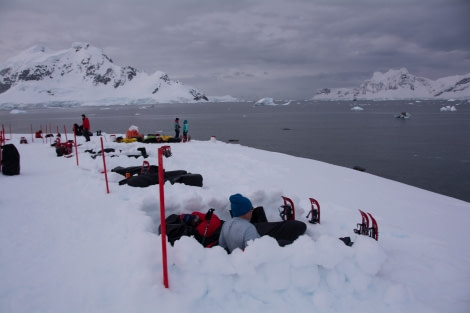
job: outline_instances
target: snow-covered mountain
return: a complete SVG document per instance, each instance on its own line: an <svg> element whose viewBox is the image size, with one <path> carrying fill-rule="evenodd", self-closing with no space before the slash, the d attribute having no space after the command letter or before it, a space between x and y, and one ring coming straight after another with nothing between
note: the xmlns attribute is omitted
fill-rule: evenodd
<svg viewBox="0 0 470 313"><path fill-rule="evenodd" d="M430 79L415 76L409 73L407 69L402 68L397 70L390 70L385 73L375 72L371 79L365 81L357 88L325 88L318 90L312 99L319 100L351 100L355 99L374 100L383 100L388 99L393 100L416 99L470 99L470 73L465 75L445 77L434 81Z"/></svg>
<svg viewBox="0 0 470 313"><path fill-rule="evenodd" d="M36 106L51 105L80 105L107 104L135 104L163 102L186 102L207 101L208 99L203 93L178 81L172 81L165 72L158 71L150 75L129 66L124 67L114 64L111 58L104 54L102 50L87 43L77 43L73 44L71 48L60 51L52 51L42 46L35 46L22 52L5 63L0 65L0 107Z"/></svg>

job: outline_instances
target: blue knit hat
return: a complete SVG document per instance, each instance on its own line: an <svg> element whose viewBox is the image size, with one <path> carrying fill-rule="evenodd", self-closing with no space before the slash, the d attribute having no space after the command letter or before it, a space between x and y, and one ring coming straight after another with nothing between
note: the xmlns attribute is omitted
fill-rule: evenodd
<svg viewBox="0 0 470 313"><path fill-rule="evenodd" d="M240 194L233 194L235 195L231 195L229 199L231 204L231 208L232 216L235 217L241 216L247 214L252 208L253 210L253 206L250 200Z"/></svg>

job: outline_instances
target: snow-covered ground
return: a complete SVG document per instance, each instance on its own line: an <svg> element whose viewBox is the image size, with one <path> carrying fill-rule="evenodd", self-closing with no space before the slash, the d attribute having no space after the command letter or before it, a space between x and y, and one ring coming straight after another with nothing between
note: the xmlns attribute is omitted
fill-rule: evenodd
<svg viewBox="0 0 470 313"><path fill-rule="evenodd" d="M140 166L145 159L125 156L140 153L137 148L145 146L150 164L157 165L157 144L114 143L106 133L103 137L105 148L116 148L105 158L110 192L106 192L103 157L91 158L86 149L101 150L99 137L94 136L89 144L79 137L78 167L75 157L58 157L51 145L25 135L29 144L19 144L20 133L7 142L14 143L21 155L21 175L0 177L0 312L310 312L470 312L470 251L467 246L470 235L470 203L440 195L358 171L315 161L212 140L170 144L173 156L164 160L165 170L183 170L204 175L203 188L177 184L165 183L166 214L198 211L205 212L212 207L221 219L229 219L229 195L240 193L250 198L255 206L263 205L270 221L280 220L278 208L282 203L281 195L289 197L295 202L297 219L307 222L307 233L291 245L281 248L269 236L256 240L243 251L238 250L229 255L220 247L205 249L193 238L186 237L168 247L169 289L163 286L161 239L157 232L159 221L159 185L141 188L117 184L124 177L110 170L118 166ZM376 217L380 228L379 241L352 232L360 220L358 209L370 212ZM310 208L309 197L319 200L321 208L321 224L308 224L306 216ZM355 243L352 247L345 246L338 238L349 235Z"/></svg>

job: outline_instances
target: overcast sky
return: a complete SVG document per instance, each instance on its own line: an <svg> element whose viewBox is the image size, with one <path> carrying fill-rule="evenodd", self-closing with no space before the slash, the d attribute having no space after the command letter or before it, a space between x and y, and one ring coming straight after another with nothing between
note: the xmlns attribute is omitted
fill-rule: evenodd
<svg viewBox="0 0 470 313"><path fill-rule="evenodd" d="M76 41L87 42L101 49L118 65L134 67L150 74L158 70L166 72L170 78L194 87L209 95L231 95L235 97L255 100L266 96L281 99L310 99L317 89L327 87L356 87L375 72L404 67L412 74L433 79L470 73L470 0L234 0L0 0L0 63L34 45L41 44L53 50L67 49Z"/></svg>

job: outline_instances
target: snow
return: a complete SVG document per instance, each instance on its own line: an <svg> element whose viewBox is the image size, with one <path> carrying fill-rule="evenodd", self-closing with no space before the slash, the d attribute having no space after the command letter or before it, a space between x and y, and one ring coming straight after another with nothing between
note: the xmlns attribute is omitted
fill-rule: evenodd
<svg viewBox="0 0 470 313"><path fill-rule="evenodd" d="M221 219L229 219L229 195L240 193L250 198L255 206L264 206L269 221L278 221L282 195L294 200L297 219L307 222L307 232L291 245L281 248L272 238L264 237L254 241L244 251L238 250L229 255L220 247L205 249L193 238L185 237L168 247L169 289L163 286L161 238L158 234L159 216L159 185L138 188L117 184L124 177L110 170L115 167L140 166L145 159L126 156L140 153L137 148L145 146L150 164L157 165L157 144L115 143L107 133L103 137L104 147L117 149L105 158L110 194L106 192L103 157L91 158L85 150L101 151L100 137L94 136L86 143L83 137L78 137L78 166L75 156L70 158L58 157L49 143L25 134L15 134L6 142L15 144L21 154L21 175L0 177L0 308L2 312L317 312L470 312L470 263L469 237L470 203L465 202L358 171L311 160L225 143L212 138L169 144L173 155L163 161L166 170L183 170L204 175L203 188L177 184L164 184L166 215L174 213L205 212L212 207ZM354 234L353 230L360 221L359 208L372 213L379 223L379 240ZM321 224L309 224L305 218L310 208L309 197L315 198L321 205ZM348 236L355 242L352 247L345 246L338 238ZM20 136L26 136L29 144L19 144Z"/></svg>

